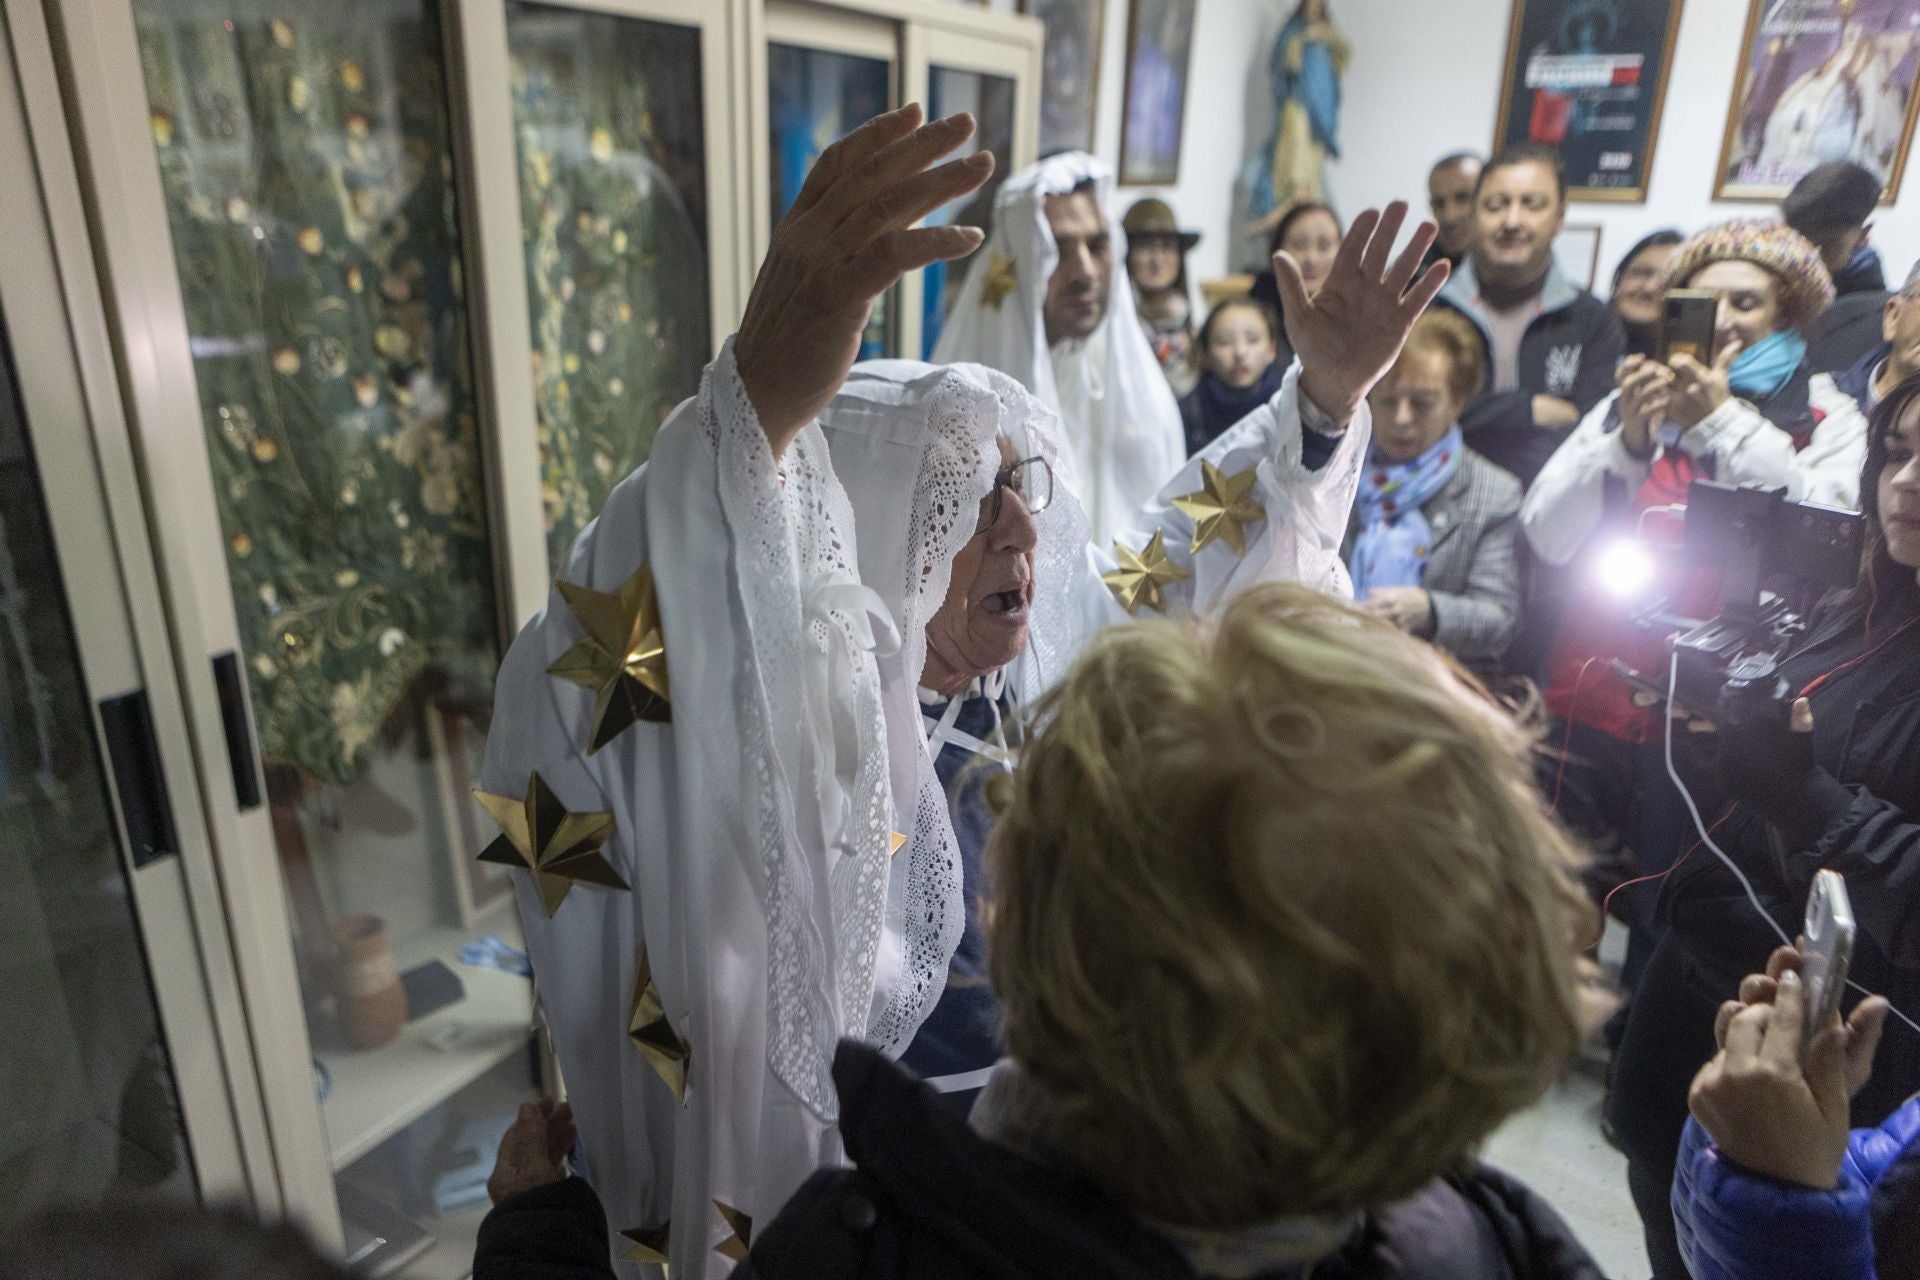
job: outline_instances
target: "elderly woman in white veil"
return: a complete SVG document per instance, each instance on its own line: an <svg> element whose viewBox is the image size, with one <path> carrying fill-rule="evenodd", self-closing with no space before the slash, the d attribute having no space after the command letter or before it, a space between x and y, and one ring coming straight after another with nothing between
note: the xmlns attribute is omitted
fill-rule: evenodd
<svg viewBox="0 0 1920 1280"><path fill-rule="evenodd" d="M541 1001L578 1118L586 1174L605 1205L617 1258L670 1263L678 1276L722 1273L811 1171L840 1157L830 1063L837 1039L852 1035L901 1054L938 1003L967 925L961 852L937 760L958 718L929 746L921 689L936 698L1030 696L1059 674L1087 628L1134 612L1202 609L1245 584L1277 576L1341 588L1338 554L1367 433L1363 398L1444 276L1413 277L1431 228L1387 265L1405 207L1359 218L1330 280L1310 306L1288 261L1280 266L1302 362L1273 401L1177 475L1111 557L1088 546L1050 415L1011 380L982 369L883 363L849 375L869 306L906 270L973 250L980 234L963 228L910 229L923 214L984 181L991 161L978 157L924 170L971 132L965 116L924 126L914 106L873 121L826 152L776 237L739 332L710 367L699 394L664 424L650 461L620 486L575 546L548 607L517 639L501 674L482 787L507 833L488 855L527 866L519 891ZM997 553L983 580L994 529L1025 518L1028 549ZM1037 457L1052 471L1056 501L1032 512L1040 466L1010 466ZM977 636L990 620L1002 669L981 669Z"/></svg>

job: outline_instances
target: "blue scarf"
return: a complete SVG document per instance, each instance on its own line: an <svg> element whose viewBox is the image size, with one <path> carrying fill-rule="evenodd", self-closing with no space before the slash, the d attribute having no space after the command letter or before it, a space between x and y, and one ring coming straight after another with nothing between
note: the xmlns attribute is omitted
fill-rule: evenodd
<svg viewBox="0 0 1920 1280"><path fill-rule="evenodd" d="M1745 397L1767 399L1777 393L1799 367L1807 353L1807 342L1794 328L1777 330L1750 348L1743 349L1729 371L1729 384L1732 391Z"/></svg>
<svg viewBox="0 0 1920 1280"><path fill-rule="evenodd" d="M1374 449L1361 482L1355 505L1362 527L1354 545L1350 565L1357 600L1365 601L1374 587L1420 586L1432 541L1432 531L1420 508L1445 488L1458 471L1464 445L1460 428L1456 424L1423 454L1406 463L1389 462Z"/></svg>

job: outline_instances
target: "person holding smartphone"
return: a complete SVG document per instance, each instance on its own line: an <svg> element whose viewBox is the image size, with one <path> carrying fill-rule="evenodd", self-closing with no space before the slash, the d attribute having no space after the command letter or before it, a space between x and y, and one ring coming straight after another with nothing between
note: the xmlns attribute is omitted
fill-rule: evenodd
<svg viewBox="0 0 1920 1280"><path fill-rule="evenodd" d="M1880 996L1863 1000L1843 1024L1837 1016L1807 1035L1811 1009L1799 950L1782 946L1770 957L1766 972L1749 975L1715 1020L1718 1053L1695 1077L1673 1192L1678 1238L1694 1280L1804 1280L1811 1275L1846 1280L1912 1280L1920 1275L1920 1097L1912 1098L1882 1126L1849 1130L1849 1099L1868 1083L1889 1010Z"/></svg>
<svg viewBox="0 0 1920 1280"><path fill-rule="evenodd" d="M1788 688L1797 696L1790 718L1741 725L1718 735L1718 774L1689 783L1718 843L1741 868L1783 934L1798 928L1812 881L1822 868L1840 872L1848 882L1857 928L1851 977L1908 1013L1920 1010L1920 376L1901 383L1880 404L1869 424L1860 484L1866 544L1857 581L1813 612L1804 638L1782 665ZM1659 1280L1685 1280L1668 1197L1687 1113L1688 1084L1717 1050L1711 1030L1719 996L1762 965L1780 936L1755 909L1733 874L1703 847L1684 854L1661 889L1657 918L1666 928L1641 978L1617 1056L1608 1114L1629 1163L1629 1178ZM1902 1022L1889 1031L1873 1080L1853 1100L1854 1124L1879 1124L1920 1087L1920 1034Z"/></svg>

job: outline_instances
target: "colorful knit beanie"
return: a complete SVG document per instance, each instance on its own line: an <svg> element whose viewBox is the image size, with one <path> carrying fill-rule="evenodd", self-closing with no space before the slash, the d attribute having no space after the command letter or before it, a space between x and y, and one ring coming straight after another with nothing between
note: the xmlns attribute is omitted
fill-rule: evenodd
<svg viewBox="0 0 1920 1280"><path fill-rule="evenodd" d="M1704 267L1719 261L1746 261L1762 267L1776 278L1782 319L1798 327L1819 316L1834 299L1834 287L1818 250L1809 240L1780 222L1743 219L1714 226L1688 239L1669 264L1664 288L1681 288Z"/></svg>

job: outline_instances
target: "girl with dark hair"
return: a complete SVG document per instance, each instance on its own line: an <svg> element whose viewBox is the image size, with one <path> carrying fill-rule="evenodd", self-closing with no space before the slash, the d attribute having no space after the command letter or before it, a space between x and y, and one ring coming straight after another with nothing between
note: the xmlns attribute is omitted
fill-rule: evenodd
<svg viewBox="0 0 1920 1280"><path fill-rule="evenodd" d="M1276 314L1268 308L1244 297L1217 304L1200 330L1196 351L1201 377L1180 403L1189 457L1201 451L1219 435L1272 398L1279 391L1285 368L1278 360L1278 352L1284 341Z"/></svg>
<svg viewBox="0 0 1920 1280"><path fill-rule="evenodd" d="M1762 904L1788 937L1797 932L1814 872L1833 868L1848 882L1859 930L1850 976L1865 989L1886 994L1896 1011L1920 1013L1920 460L1920 375L1902 382L1872 414L1860 482L1867 545L1857 581L1813 612L1805 638L1783 664L1795 722L1743 724L1720 743L1717 783L1696 779L1692 788L1705 816L1723 813L1714 837L1749 877ZM1762 969L1779 939L1729 870L1706 849L1695 847L1666 879L1658 911L1667 928L1641 979L1618 1056L1608 1115L1629 1161L1629 1176L1659 1280L1684 1278L1668 1197L1692 1079L1714 1053L1714 1010L1746 973ZM1896 1019L1888 1030L1870 1083L1853 1098L1854 1124L1878 1125L1920 1087L1920 1032Z"/></svg>
<svg viewBox="0 0 1920 1280"><path fill-rule="evenodd" d="M1284 250L1292 256L1299 267L1309 298L1315 294L1328 275L1342 235L1340 220L1329 205L1305 201L1290 208L1276 226L1269 245L1269 257ZM1285 334L1283 306L1274 272L1271 265L1256 276L1248 296L1274 313L1283 322L1277 327L1278 362L1283 369L1292 360L1292 351Z"/></svg>
<svg viewBox="0 0 1920 1280"><path fill-rule="evenodd" d="M1621 319L1627 335L1627 354L1651 357L1657 351L1667 267L1685 238L1678 230L1664 229L1649 234L1636 243L1620 261L1613 276L1610 306Z"/></svg>

